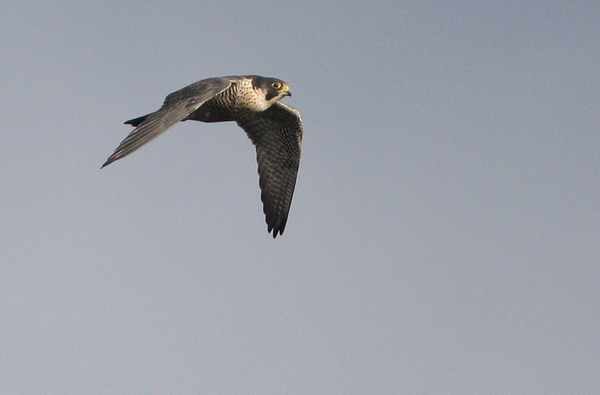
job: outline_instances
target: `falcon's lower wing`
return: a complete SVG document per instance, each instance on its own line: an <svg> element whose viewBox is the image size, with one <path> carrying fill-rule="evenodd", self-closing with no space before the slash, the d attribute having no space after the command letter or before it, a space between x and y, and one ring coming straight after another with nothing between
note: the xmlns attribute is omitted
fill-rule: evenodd
<svg viewBox="0 0 600 395"><path fill-rule="evenodd" d="M237 120L238 125L244 129L256 147L261 198L269 232L273 231L274 238L279 234L283 234L286 224L294 190L300 161L302 134L302 121L299 112L293 108L282 103L278 102L263 112L257 113L248 113Z"/></svg>

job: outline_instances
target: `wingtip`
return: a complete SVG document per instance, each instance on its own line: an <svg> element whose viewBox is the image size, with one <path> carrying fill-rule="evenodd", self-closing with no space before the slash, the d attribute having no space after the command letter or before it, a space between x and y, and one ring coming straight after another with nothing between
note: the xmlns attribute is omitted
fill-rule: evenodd
<svg viewBox="0 0 600 395"><path fill-rule="evenodd" d="M109 159L99 168L102 169L107 166L113 162L114 161L109 158Z"/></svg>
<svg viewBox="0 0 600 395"><path fill-rule="evenodd" d="M267 229L268 233L272 233L272 235L274 239L279 235L283 235L287 222L287 216L283 217L285 218L274 219L267 216L266 220L267 224Z"/></svg>
<svg viewBox="0 0 600 395"><path fill-rule="evenodd" d="M274 240L278 235L283 235L285 224L284 226L276 227L269 226L268 228L268 232L271 233L272 231L272 236Z"/></svg>

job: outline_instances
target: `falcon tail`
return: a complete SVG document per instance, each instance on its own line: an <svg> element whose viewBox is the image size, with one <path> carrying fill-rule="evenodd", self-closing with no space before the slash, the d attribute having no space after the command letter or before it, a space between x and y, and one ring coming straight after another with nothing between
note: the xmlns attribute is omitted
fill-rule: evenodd
<svg viewBox="0 0 600 395"><path fill-rule="evenodd" d="M150 114L148 114L143 116L129 120L124 122L124 124L128 124L134 126L132 127L136 127L146 119Z"/></svg>

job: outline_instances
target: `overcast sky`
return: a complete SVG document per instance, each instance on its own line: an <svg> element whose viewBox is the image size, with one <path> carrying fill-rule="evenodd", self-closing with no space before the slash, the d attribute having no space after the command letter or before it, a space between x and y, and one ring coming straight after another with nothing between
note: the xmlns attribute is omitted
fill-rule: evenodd
<svg viewBox="0 0 600 395"><path fill-rule="evenodd" d="M8 0L0 11L2 180L0 204L0 394L592 394L600 388L600 1L439 2L207 1L146 2L121 0L44 2ZM275 240L267 233L260 199L255 152L244 132L234 124L180 123L144 148L102 170L98 169L132 128L122 122L158 109L167 94L199 79L235 74L256 74L284 79L294 94L283 100L303 113L304 143L298 182L285 234Z"/></svg>

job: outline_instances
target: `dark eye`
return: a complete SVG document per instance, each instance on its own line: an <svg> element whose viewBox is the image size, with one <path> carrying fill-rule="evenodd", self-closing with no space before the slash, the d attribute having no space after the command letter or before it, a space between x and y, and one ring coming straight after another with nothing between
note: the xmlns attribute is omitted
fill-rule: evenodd
<svg viewBox="0 0 600 395"><path fill-rule="evenodd" d="M272 82L272 86L276 89L280 89L282 86L282 84L278 82L274 82L273 84Z"/></svg>

